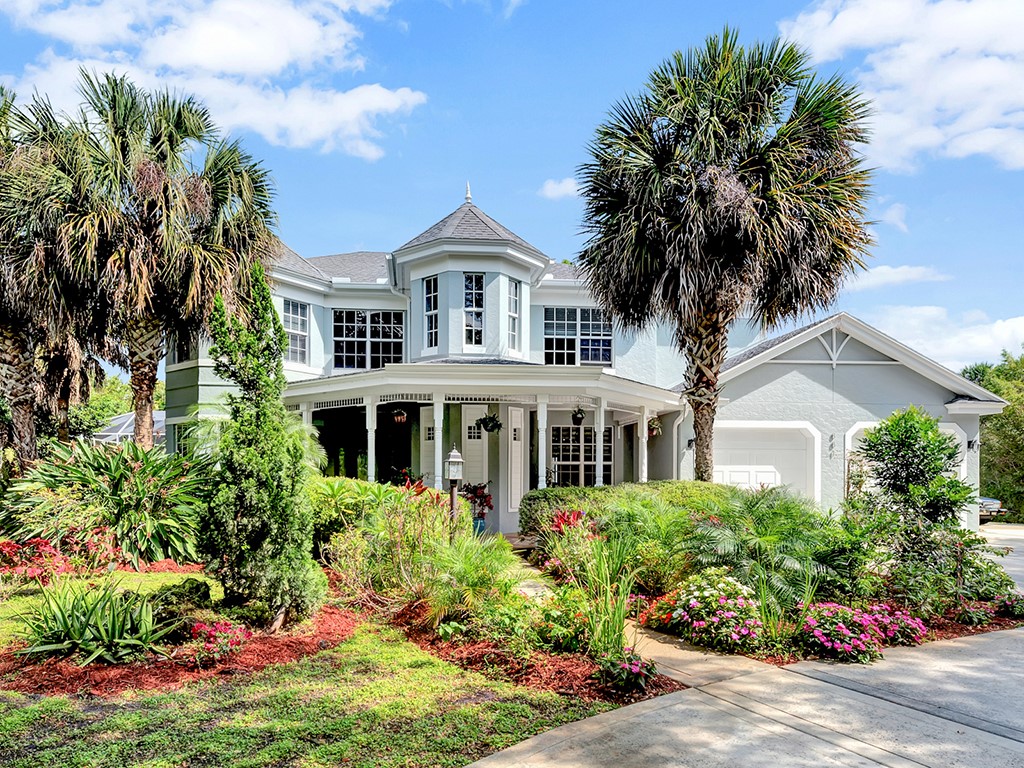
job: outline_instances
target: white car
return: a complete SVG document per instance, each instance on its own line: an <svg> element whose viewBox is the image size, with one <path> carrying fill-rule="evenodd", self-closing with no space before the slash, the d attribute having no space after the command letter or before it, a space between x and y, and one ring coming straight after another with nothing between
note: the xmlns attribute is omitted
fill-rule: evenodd
<svg viewBox="0 0 1024 768"><path fill-rule="evenodd" d="M988 497L979 497L979 518L980 522L989 522L995 519L999 516L1007 515L1007 510L1003 509L1001 501Z"/></svg>

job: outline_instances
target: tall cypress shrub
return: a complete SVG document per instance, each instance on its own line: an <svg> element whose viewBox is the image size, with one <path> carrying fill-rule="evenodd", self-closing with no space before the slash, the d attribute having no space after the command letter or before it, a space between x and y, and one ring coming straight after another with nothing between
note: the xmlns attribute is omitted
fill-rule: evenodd
<svg viewBox="0 0 1024 768"><path fill-rule="evenodd" d="M288 428L290 418L281 399L286 383L283 368L283 356L288 339L272 303L270 290L261 266L255 265L252 272L253 297L247 322L227 312L222 298L218 296L210 323L216 374L237 384L237 393L227 396L230 419L222 423L216 455L218 467L217 485L205 519L200 544L210 567L224 588L226 604L235 605L261 601L275 614L274 627L286 620L309 615L319 606L326 591L326 578L312 557L312 518L305 486L312 470L305 458L300 436Z"/></svg>

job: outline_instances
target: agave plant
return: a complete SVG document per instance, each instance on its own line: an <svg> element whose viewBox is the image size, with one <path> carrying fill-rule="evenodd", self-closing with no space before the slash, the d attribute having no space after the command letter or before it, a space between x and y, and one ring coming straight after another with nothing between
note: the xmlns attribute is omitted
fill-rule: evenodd
<svg viewBox="0 0 1024 768"><path fill-rule="evenodd" d="M99 587L68 581L42 591L42 602L34 614L21 616L29 646L17 652L24 655L69 655L81 653L81 666L100 660L113 664L129 662L150 652L163 653L157 644L176 628L176 624L161 625L154 620L152 608L145 597L133 592L122 591L117 581L108 578Z"/></svg>

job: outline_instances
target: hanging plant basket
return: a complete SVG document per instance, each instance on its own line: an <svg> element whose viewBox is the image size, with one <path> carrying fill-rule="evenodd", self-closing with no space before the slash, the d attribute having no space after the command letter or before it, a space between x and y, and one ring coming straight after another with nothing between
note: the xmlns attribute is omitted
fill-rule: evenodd
<svg viewBox="0 0 1024 768"><path fill-rule="evenodd" d="M407 414L404 410L400 409L396 409L392 412L392 416L395 424L402 424L406 423L407 419Z"/></svg>
<svg viewBox="0 0 1024 768"><path fill-rule="evenodd" d="M648 436L651 437L663 435L662 434L663 429L661 419L657 417L653 417L648 420L647 426Z"/></svg>
<svg viewBox="0 0 1024 768"><path fill-rule="evenodd" d="M496 415L488 414L476 420L475 424L486 432L491 433L500 431L502 429L503 425Z"/></svg>
<svg viewBox="0 0 1024 768"><path fill-rule="evenodd" d="M587 414L581 406L577 406L571 413L571 418L573 426L578 426L582 425Z"/></svg>

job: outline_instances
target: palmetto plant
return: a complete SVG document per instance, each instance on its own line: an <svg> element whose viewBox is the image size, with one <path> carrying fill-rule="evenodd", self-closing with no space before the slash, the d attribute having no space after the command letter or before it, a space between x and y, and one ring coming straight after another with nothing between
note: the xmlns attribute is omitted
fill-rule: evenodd
<svg viewBox="0 0 1024 768"><path fill-rule="evenodd" d="M836 77L821 81L812 74L808 53L780 41L743 48L729 29L686 54L677 53L653 72L643 93L617 103L589 146L590 160L580 167L585 229L591 235L578 260L593 296L626 328L641 328L659 320L674 327L678 348L688 358L683 390L695 415L695 479L711 481L713 466L712 432L729 327L745 308L767 328L833 304L843 281L857 269L870 242L864 222L869 176L856 149L866 138L864 123L868 107L853 87Z"/></svg>
<svg viewBox="0 0 1024 768"><path fill-rule="evenodd" d="M697 522L693 535L684 543L695 563L703 567L724 566L730 568L732 575L747 586L758 591L759 600L777 608L791 606L801 599L812 595L818 579L829 572L828 566L819 560L818 555L833 523L815 508L813 502L782 489L764 489L756 491L737 491L730 500L709 507L710 514Z"/></svg>

